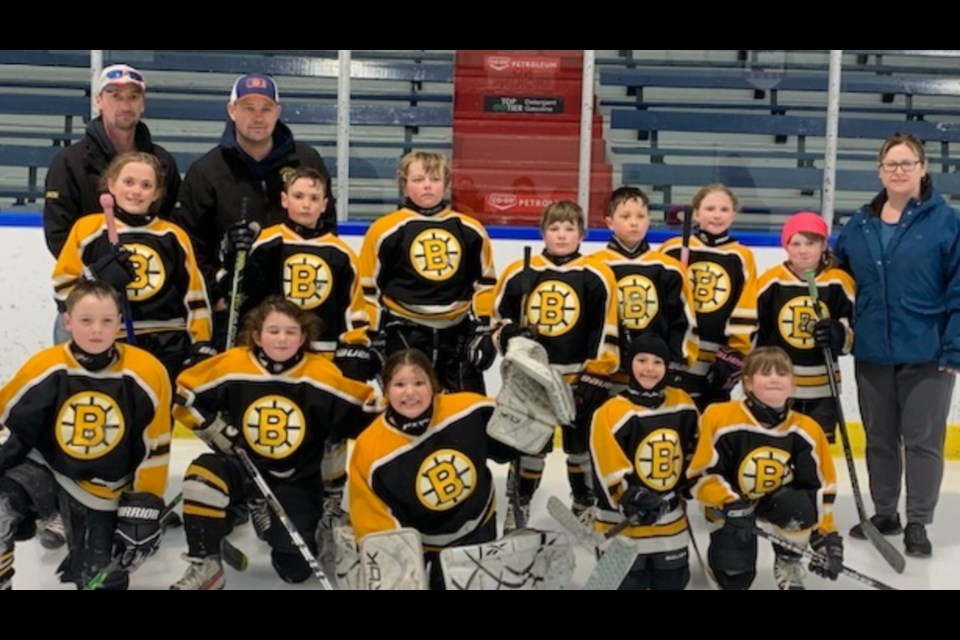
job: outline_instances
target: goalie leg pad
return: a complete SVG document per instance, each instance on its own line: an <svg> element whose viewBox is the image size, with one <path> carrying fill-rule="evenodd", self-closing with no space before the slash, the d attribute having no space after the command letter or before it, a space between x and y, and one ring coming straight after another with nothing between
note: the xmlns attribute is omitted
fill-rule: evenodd
<svg viewBox="0 0 960 640"><path fill-rule="evenodd" d="M504 538L492 542L468 546L451 547L441 551L440 560L446 588L450 590L550 590L561 589L569 584L575 565L574 557L568 537L563 533L525 529Z"/></svg>
<svg viewBox="0 0 960 640"><path fill-rule="evenodd" d="M335 573L338 589L343 590L359 590L361 582L360 557L358 548L356 544L354 531L351 526L338 526L333 528L333 540L335 547Z"/></svg>
<svg viewBox="0 0 960 640"><path fill-rule="evenodd" d="M360 541L359 550L361 569L361 578L360 589L365 590L426 590L428 585L424 562L422 542L418 531L411 528L399 529L368 534Z"/></svg>

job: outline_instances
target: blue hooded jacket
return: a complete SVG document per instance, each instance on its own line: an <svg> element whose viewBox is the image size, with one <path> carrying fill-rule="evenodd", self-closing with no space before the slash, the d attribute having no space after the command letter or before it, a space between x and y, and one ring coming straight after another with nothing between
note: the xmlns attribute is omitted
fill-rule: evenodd
<svg viewBox="0 0 960 640"><path fill-rule="evenodd" d="M946 203L942 196L928 185L921 195L921 201L912 198L903 211L901 219L886 249L882 248L880 212L887 197L884 191L854 215L842 230L836 242L835 251L840 266L852 274L856 282L856 299L854 320L855 340L853 352L856 359L886 365L937 362L941 365L960 371L960 214Z"/></svg>

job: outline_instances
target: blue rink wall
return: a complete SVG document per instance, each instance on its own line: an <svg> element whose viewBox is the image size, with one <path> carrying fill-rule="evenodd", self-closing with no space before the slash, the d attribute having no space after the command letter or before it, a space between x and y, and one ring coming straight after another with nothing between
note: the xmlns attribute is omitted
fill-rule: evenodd
<svg viewBox="0 0 960 640"><path fill-rule="evenodd" d="M51 345L55 311L50 278L54 262L45 245L39 214L29 213L0 213L0 291L4 292L0 297L0 383L6 382L30 355ZM532 228L490 228L489 232L493 242L496 266L500 272L511 262L521 259L524 245L532 245L537 252L542 248L539 230ZM744 233L735 234L755 252L758 274L784 260L785 252L779 247L779 233ZM862 449L862 430L853 376L852 357L843 357L840 362L844 381L842 395L844 408L856 449ZM955 394L950 416L947 444L948 457L960 459L960 398ZM349 223L341 226L341 236L359 252L366 224ZM610 235L607 231L593 230L582 248L586 255L603 247ZM500 387L499 368L495 365L487 374L488 391L492 396ZM675 233L651 232L650 239L655 246Z"/></svg>

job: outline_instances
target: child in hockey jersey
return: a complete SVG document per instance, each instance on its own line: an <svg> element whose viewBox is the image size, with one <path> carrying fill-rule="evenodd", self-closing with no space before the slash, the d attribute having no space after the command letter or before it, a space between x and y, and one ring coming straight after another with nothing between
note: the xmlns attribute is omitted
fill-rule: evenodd
<svg viewBox="0 0 960 640"><path fill-rule="evenodd" d="M134 337L124 335L124 339L148 351L162 361L173 381L181 369L215 353L210 343L212 328L211 312L202 276L197 265L192 245L186 233L178 226L157 216L157 207L164 197L164 175L158 160L152 155L140 152L131 152L117 156L105 170L101 179L102 186L115 200L116 225L120 245L114 246L109 242L105 214L88 215L75 223L54 267L53 280L56 300L61 307L73 286L85 279L104 280L127 298L132 316Z"/></svg>
<svg viewBox="0 0 960 640"><path fill-rule="evenodd" d="M820 425L830 442L834 442L838 416L828 381L823 349L828 347L831 352L839 390L839 368L837 356L849 353L853 340L851 325L854 303L855 284L849 274L835 267L827 244L829 233L824 219L816 213L802 212L791 217L784 226L781 239L789 257L787 261L766 271L758 280L758 325L756 346L778 346L787 352L793 364L797 380L791 409L810 416ZM805 278L807 270L815 274L819 301L815 309Z"/></svg>
<svg viewBox="0 0 960 640"><path fill-rule="evenodd" d="M586 232L582 210L576 203L561 200L547 207L540 221L545 247L542 255L532 257L529 273L525 273L522 260L510 264L498 283L494 296L495 319L499 322L497 336L501 350L505 353L510 338L527 333L545 347L550 363L573 387L577 413L574 425L563 425L563 444L567 459L568 476L573 495L573 510L579 515L586 513L595 503L588 445L590 420L594 411L608 399L612 377L619 368L616 292L616 277L606 265L580 254L580 246ZM511 465L509 489L512 493L519 484L519 503L525 514L542 477L545 456L552 446L552 441L540 456L522 456L518 465ZM515 529L517 517L511 503L508 507L505 530Z"/></svg>
<svg viewBox="0 0 960 640"><path fill-rule="evenodd" d="M698 225L690 241L689 264L685 265L692 286L699 340L699 355L684 385L702 411L713 402L722 402L730 399L730 392L740 379L744 357L751 348L751 338L756 326L756 269L753 253L730 236L729 232L740 204L731 190L722 184L711 184L700 189L692 200L693 216ZM677 259L682 256L682 239L673 237L662 246L661 251Z"/></svg>
<svg viewBox="0 0 960 640"><path fill-rule="evenodd" d="M743 373L745 400L714 404L702 415L700 439L688 472L694 497L707 507L708 520L724 520L710 535L709 564L721 589L748 589L756 576L757 539L754 533L758 520L771 524L773 533L799 545L809 544L825 557L822 563L811 564L809 569L835 580L843 566L843 543L835 525L832 512L837 490L833 461L825 435L814 420L789 408L794 383L790 357L779 347L759 347L746 358ZM803 590L803 569L798 555L775 545L774 577L780 590Z"/></svg>
<svg viewBox="0 0 960 640"><path fill-rule="evenodd" d="M369 319L360 284L358 259L352 249L321 220L329 199L328 181L324 175L312 168L298 168L286 177L280 200L288 215L285 221L262 231L250 249L243 275L243 313L255 308L270 295L280 295L315 315L320 321L320 337L313 349L334 361L345 375L363 382L377 375L379 362L370 356L368 333Z"/></svg>
<svg viewBox="0 0 960 640"><path fill-rule="evenodd" d="M617 279L620 348L623 355L629 350L631 341L642 335L657 335L665 341L670 351L667 363L672 370L687 371L697 359L698 344L691 288L683 267L677 260L651 248L646 238L650 223L647 194L640 189L632 187L621 187L613 192L608 200L606 224L614 233L606 248L591 256L609 266ZM622 388L630 379L630 361L621 357L621 370L614 378L615 383Z"/></svg>
<svg viewBox="0 0 960 640"><path fill-rule="evenodd" d="M630 572L621 585L620 590L682 590L689 581L687 534L688 523L681 497L686 488L686 469L696 447L699 415L693 402L684 391L667 386L667 364L672 353L663 340L651 333L634 338L624 355L630 374L630 382L626 390L606 402L594 415L590 431L591 453L599 485L596 530L606 532L627 517L636 522L622 533L633 539L639 554Z"/></svg>
<svg viewBox="0 0 960 640"><path fill-rule="evenodd" d="M403 208L377 220L366 233L360 256L362 283L371 311L371 324L385 356L406 348L416 348L429 355L444 390L484 392L483 372L491 366L496 356L490 333L492 290L496 280L491 244L483 226L473 218L452 210L444 197L451 181L451 166L442 154L412 151L400 161L399 184L405 198Z"/></svg>
<svg viewBox="0 0 960 640"><path fill-rule="evenodd" d="M177 590L210 590L223 588L225 580L220 558L220 543L233 527L233 507L260 495L234 453L235 447L245 449L315 555L317 551L314 535L321 519L326 490L322 476L322 460L326 441L357 436L374 416L367 409L372 390L365 384L347 378L327 359L308 350L318 334L315 316L289 301L273 296L247 315L239 346L183 372L179 378L174 416L215 450L192 461L184 477L184 523L187 540L189 565L183 578L170 588ZM268 511L269 521L259 523L257 512L251 512L258 535L270 545L272 566L285 582L300 583L312 575L311 569L274 513Z"/></svg>
<svg viewBox="0 0 960 640"><path fill-rule="evenodd" d="M14 570L14 541L26 540L33 536L35 519L59 511L65 521L69 554L61 566L62 580L83 587L116 557L121 570L110 572L101 589L126 589L130 572L159 548L171 433L171 389L166 371L158 360L144 350L115 342L121 324L120 303L115 290L104 282L86 281L78 283L65 300L65 320L72 340L34 355L0 391L0 590L10 588Z"/></svg>
<svg viewBox="0 0 960 640"><path fill-rule="evenodd" d="M350 507L357 543L367 534L409 527L420 532L432 589L442 589L444 582L437 555L443 548L491 542L497 537L496 505L493 479L486 462L488 457L502 463L517 457L517 451L487 436L486 425L493 413L493 399L467 392L440 395L441 387L429 359L419 350L403 350L391 356L384 367L383 378L387 409L356 441L350 462L349 485Z"/></svg>

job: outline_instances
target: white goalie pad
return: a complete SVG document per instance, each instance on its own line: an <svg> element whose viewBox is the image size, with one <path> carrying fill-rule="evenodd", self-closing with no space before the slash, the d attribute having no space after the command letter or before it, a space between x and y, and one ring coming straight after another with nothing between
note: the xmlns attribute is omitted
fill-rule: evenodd
<svg viewBox="0 0 960 640"><path fill-rule="evenodd" d="M440 561L447 590L555 590L565 588L570 582L575 566L574 555L568 538L564 533L526 529L521 529L504 538L489 543L443 549L440 554Z"/></svg>
<svg viewBox="0 0 960 640"><path fill-rule="evenodd" d="M501 366L502 387L497 397L494 413L487 427L488 435L524 453L536 454L542 451L552 436L557 425L573 423L575 415L575 405L571 390L561 375L550 366L545 348L535 341L520 336L511 340Z"/></svg>
<svg viewBox="0 0 960 640"><path fill-rule="evenodd" d="M364 536L359 545L361 577L359 589L364 590L427 590L428 586L424 565L422 544L420 534L413 528L401 529L372 533Z"/></svg>
<svg viewBox="0 0 960 640"><path fill-rule="evenodd" d="M335 548L335 573L338 589L343 590L359 590L361 583L360 554L356 544L354 530L349 526L337 526L332 529Z"/></svg>

